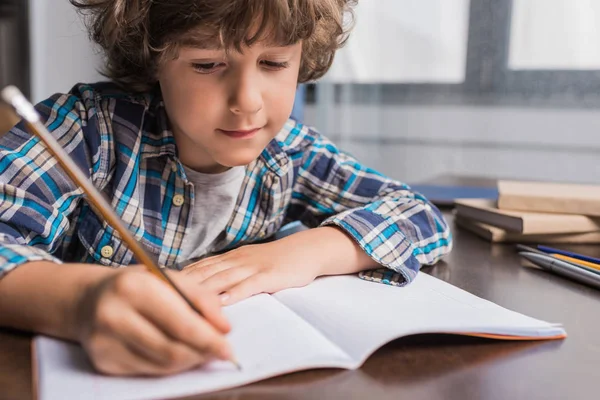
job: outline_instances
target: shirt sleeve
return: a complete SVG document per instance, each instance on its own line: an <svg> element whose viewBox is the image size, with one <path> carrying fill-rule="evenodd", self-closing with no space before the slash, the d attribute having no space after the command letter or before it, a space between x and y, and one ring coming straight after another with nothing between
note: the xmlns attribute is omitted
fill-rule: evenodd
<svg viewBox="0 0 600 400"><path fill-rule="evenodd" d="M51 254L57 250L70 226L69 217L76 208L82 197L82 191L70 179L47 150L43 142L26 130L24 124L21 122L0 138L0 278L26 262L44 260L60 263L60 260ZM95 113L90 111L83 98L74 94L65 94L54 96L38 104L36 108L47 128L88 177L93 179L93 171L99 167L92 162L90 142L85 142L83 131L95 125Z"/></svg>
<svg viewBox="0 0 600 400"><path fill-rule="evenodd" d="M421 265L435 263L452 249L452 236L448 225L440 211L423 196L413 191L407 185L389 178L363 165L350 155L341 151L328 139L305 126L297 125L291 135L298 146L298 154L293 154L295 173L295 179L288 217L298 219L309 226L337 226L347 233L376 263L402 274L407 284L414 279Z"/></svg>

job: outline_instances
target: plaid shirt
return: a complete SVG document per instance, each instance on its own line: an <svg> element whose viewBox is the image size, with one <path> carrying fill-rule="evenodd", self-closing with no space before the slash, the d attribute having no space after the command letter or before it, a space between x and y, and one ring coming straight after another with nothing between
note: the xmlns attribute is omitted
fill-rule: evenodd
<svg viewBox="0 0 600 400"><path fill-rule="evenodd" d="M266 238L278 231L282 225L292 221L301 221L308 226L335 225L347 232L371 258L380 264L398 272L409 282L415 277L421 264L432 264L451 249L451 235L447 224L439 211L422 196L404 185L363 166L352 157L339 151L326 137L290 119L256 160L249 164L233 214L214 244L214 253ZM89 178L103 193L135 237L159 264L172 268L182 261L180 251L186 232L190 229L193 201L193 186L186 179L160 94L128 95L107 82L93 85L76 85L68 95L56 95L36 106L48 128ZM83 197L82 190L70 181L37 137L32 137L20 123L0 139L0 277L27 261L42 260L93 263L116 267L135 263L132 253L112 228L92 210Z"/></svg>

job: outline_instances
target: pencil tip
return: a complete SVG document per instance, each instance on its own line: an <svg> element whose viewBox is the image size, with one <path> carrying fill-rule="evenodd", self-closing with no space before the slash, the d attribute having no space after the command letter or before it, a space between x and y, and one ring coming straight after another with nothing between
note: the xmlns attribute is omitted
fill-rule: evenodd
<svg viewBox="0 0 600 400"><path fill-rule="evenodd" d="M238 371L241 371L242 369L241 365L236 359L232 358L231 361L236 367Z"/></svg>

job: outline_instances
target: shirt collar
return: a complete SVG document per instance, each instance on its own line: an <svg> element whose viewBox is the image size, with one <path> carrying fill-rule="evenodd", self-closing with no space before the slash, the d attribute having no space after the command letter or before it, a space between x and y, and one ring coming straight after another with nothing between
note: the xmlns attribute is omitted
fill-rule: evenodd
<svg viewBox="0 0 600 400"><path fill-rule="evenodd" d="M141 158L152 158L166 156L170 158L176 158L178 154L177 148L174 136L172 132L162 97L158 94L151 99L146 108L143 120L142 131Z"/></svg>
<svg viewBox="0 0 600 400"><path fill-rule="evenodd" d="M283 150L279 142L276 138L271 140L264 150L261 153L259 157L259 161L262 161L266 167L273 171L276 175L281 176L286 175L290 164L290 160L286 153Z"/></svg>

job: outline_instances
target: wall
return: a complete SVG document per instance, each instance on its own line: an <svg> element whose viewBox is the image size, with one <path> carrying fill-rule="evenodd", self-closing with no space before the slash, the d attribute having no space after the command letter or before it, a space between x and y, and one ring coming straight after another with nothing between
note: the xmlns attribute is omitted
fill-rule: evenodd
<svg viewBox="0 0 600 400"><path fill-rule="evenodd" d="M31 96L33 102L38 102L57 92L67 92L76 82L92 82L104 79L97 70L101 64L101 59L89 41L81 20L74 8L67 0L29 0L30 4L31 80L32 85Z"/></svg>
<svg viewBox="0 0 600 400"><path fill-rule="evenodd" d="M479 176L600 183L600 113L594 110L476 106L394 106L378 105L368 106L346 105L327 110L329 126L318 128L332 138L338 144L368 165L395 178L411 182L421 181L442 174L465 174ZM314 105L305 108L305 123L312 124L319 119Z"/></svg>
<svg viewBox="0 0 600 400"><path fill-rule="evenodd" d="M319 126L322 130L366 163L394 177L408 181L417 181L445 173L462 173L485 176L600 182L600 114L594 110L473 106L390 106L384 105L362 106L349 105L328 109L328 126ZM78 81L96 81L104 78L97 72L101 59L89 42L76 12L67 1L30 0L32 56L32 98L37 102L56 92L66 92ZM305 121L314 124L318 117L314 106L306 106Z"/></svg>

